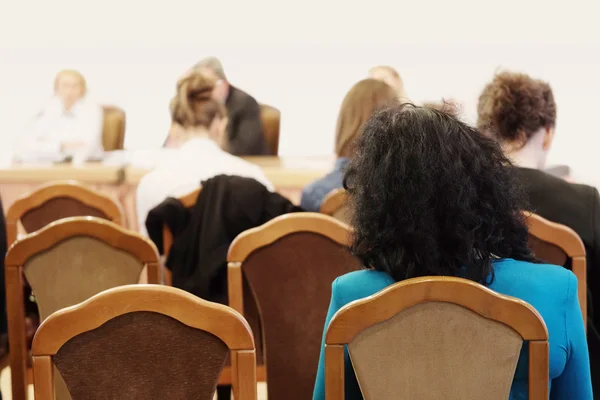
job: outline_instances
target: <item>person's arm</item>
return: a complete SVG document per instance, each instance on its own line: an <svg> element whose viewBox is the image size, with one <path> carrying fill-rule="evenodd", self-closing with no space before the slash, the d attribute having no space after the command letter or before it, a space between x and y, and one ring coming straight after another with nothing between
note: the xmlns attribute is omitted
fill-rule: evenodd
<svg viewBox="0 0 600 400"><path fill-rule="evenodd" d="M239 110L239 114L235 116L233 120L229 122L233 124L229 131L228 144L228 149L231 154L243 156L246 155L261 155L265 153L265 143L262 124L260 116L260 106L254 101L249 101Z"/></svg>
<svg viewBox="0 0 600 400"><path fill-rule="evenodd" d="M99 157L103 152L103 109L99 105L91 103L84 103L82 112L77 117L77 121L78 131L82 134L82 143L64 143L65 146L73 145L81 148L75 151L77 161L82 162L90 158Z"/></svg>
<svg viewBox="0 0 600 400"><path fill-rule="evenodd" d="M335 314L343 305L341 301L339 301L336 289L337 279L332 283L332 295L329 308L323 330L322 342L317 374L313 395L313 400L325 400L325 336L330 322Z"/></svg>
<svg viewBox="0 0 600 400"><path fill-rule="evenodd" d="M577 279L574 274L569 273L569 279L564 312L564 318L567 343L567 359L566 364L560 376L552 381L550 397L551 400L589 400L593 399L591 380L589 355L584 324L578 299L577 286Z"/></svg>
<svg viewBox="0 0 600 400"><path fill-rule="evenodd" d="M52 133L56 128L60 117L59 106L56 99L52 99L27 125L20 135L15 145L14 157L19 161L26 162L49 161L55 161L61 158L60 142Z"/></svg>

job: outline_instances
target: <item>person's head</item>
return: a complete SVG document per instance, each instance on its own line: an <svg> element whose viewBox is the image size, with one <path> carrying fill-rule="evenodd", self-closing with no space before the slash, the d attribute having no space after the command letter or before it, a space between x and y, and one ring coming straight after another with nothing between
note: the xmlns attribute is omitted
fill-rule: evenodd
<svg viewBox="0 0 600 400"><path fill-rule="evenodd" d="M382 81L386 83L393 88L397 92L400 97L406 97L404 87L403 81L398 72L393 68L389 66L374 66L369 71L369 78L378 80Z"/></svg>
<svg viewBox="0 0 600 400"><path fill-rule="evenodd" d="M192 69L193 72L198 72L206 76L215 82L215 87L213 91L213 97L223 103L225 102L229 93L229 84L222 65L219 59L215 57L208 57L197 63Z"/></svg>
<svg viewBox="0 0 600 400"><path fill-rule="evenodd" d="M182 127L181 134L183 141L197 135L204 135L206 134L222 146L225 147L227 116L225 108L223 105L212 97L215 82L204 75L199 73L192 73L178 82L176 96L172 99L170 107L171 111L172 122Z"/></svg>
<svg viewBox="0 0 600 400"><path fill-rule="evenodd" d="M336 142L335 149L338 157L345 157L352 158L354 151L354 142L360 133L361 126L379 109L389 105L398 98L393 88L381 81L370 79L365 79L356 83L344 97L338 116L336 128Z"/></svg>
<svg viewBox="0 0 600 400"><path fill-rule="evenodd" d="M441 111L404 104L394 106L375 114L365 125L356 145L356 154L346 169L345 183L353 216L354 235L352 249L366 267L386 272L397 281L413 277L442 275L462 277L486 284L493 278L492 258L511 258L533 261L527 245L528 233L521 211L523 207L521 193L513 177L514 169L496 142L482 135L475 129Z"/></svg>
<svg viewBox="0 0 600 400"><path fill-rule="evenodd" d="M86 82L82 74L75 70L62 70L56 75L54 83L54 91L56 96L61 99L66 109L70 109L75 103L85 96L87 88L86 87Z"/></svg>
<svg viewBox="0 0 600 400"><path fill-rule="evenodd" d="M534 79L525 74L504 72L495 76L492 82L485 87L479 98L478 109L478 127L482 132L498 141L509 155L525 150L529 158L535 158L536 167L542 167L552 143L556 121L556 105L550 85L543 81Z"/></svg>

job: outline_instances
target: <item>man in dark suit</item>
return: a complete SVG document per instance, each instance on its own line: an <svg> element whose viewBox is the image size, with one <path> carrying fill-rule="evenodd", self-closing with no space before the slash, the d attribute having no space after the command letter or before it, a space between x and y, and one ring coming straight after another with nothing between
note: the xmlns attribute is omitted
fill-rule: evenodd
<svg viewBox="0 0 600 400"><path fill-rule="evenodd" d="M590 186L570 183L542 171L554 136L556 117L556 106L551 88L547 83L522 74L504 72L499 74L486 86L479 99L478 110L478 126L483 133L497 139L517 167L517 178L521 182L529 200L531 210L547 219L570 227L580 236L586 248L588 294L592 296L588 302L588 342L592 371L592 378L596 393L600 392L600 336L596 329L600 324L600 196L597 189Z"/></svg>
<svg viewBox="0 0 600 400"><path fill-rule="evenodd" d="M213 93L213 97L225 104L228 112L228 126L229 152L235 155L241 156L250 155L261 155L266 153L266 147L260 115L260 107L256 100L248 94L230 84L227 79L220 61L216 57L211 57L203 60L196 64L192 69L201 73L214 79L216 83Z"/></svg>

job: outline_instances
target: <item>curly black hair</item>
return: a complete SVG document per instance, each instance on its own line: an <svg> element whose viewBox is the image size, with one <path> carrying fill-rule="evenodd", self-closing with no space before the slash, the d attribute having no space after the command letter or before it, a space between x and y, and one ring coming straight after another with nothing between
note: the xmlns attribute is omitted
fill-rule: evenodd
<svg viewBox="0 0 600 400"><path fill-rule="evenodd" d="M484 284L493 282L493 258L511 258L527 261L535 261L528 247L528 231L521 211L524 207L522 192L514 178L514 169L496 142L483 136L474 128L439 110L417 107L411 104L402 104L380 111L366 122L356 144L356 154L346 170L345 183L353 215L354 234L352 248L353 253L360 258L365 267L387 272L397 281L418 276L458 276Z"/></svg>

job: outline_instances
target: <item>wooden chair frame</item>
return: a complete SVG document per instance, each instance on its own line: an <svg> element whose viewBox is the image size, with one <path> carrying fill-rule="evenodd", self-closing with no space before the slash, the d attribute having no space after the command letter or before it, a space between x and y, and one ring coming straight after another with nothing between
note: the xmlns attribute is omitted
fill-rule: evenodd
<svg viewBox="0 0 600 400"><path fill-rule="evenodd" d="M190 208L194 207L201 191L201 186L199 188L183 196L177 198L185 208ZM167 225L163 225L163 252L166 261L166 259L172 247L174 238ZM232 384L233 377L231 367L229 366L225 366L220 379L219 384L224 385ZM266 374L264 365L257 365L257 377L258 381L263 382L266 380ZM171 272L166 268L164 267L165 285L172 286Z"/></svg>
<svg viewBox="0 0 600 400"><path fill-rule="evenodd" d="M104 291L77 305L66 308L51 315L40 326L35 336L32 348L34 373L35 400L54 400L54 371L52 358L67 341L76 336L95 329L114 318L128 313L144 311L153 312L171 317L190 327L211 333L223 341L231 351L231 355L235 398L241 400L257 400L255 348L252 332L246 320L237 312L226 306L206 301L179 289L156 285L127 285Z"/></svg>
<svg viewBox="0 0 600 400"><path fill-rule="evenodd" d="M334 218L317 213L291 213L277 217L261 226L248 230L237 236L230 246L228 253L228 285L229 305L243 316L244 304L242 264L251 253L260 248L266 246L287 235L300 232L311 232L320 234L342 245L346 246L350 244L347 226ZM258 377L261 382L266 381L266 355L265 358L265 365L258 365Z"/></svg>
<svg viewBox="0 0 600 400"><path fill-rule="evenodd" d="M45 203L55 198L64 197L71 198L82 203L89 207L102 211L114 224L123 225L123 211L121 205L110 197L98 192L75 181L60 181L49 183L19 197L10 207L7 211L6 218L7 240L9 248L14 243L18 235L18 226L21 218L28 212L41 206Z"/></svg>
<svg viewBox="0 0 600 400"><path fill-rule="evenodd" d="M585 247L580 237L575 231L568 227L548 220L534 213L525 212L527 224L531 235L538 239L551 244L559 248L572 260L571 267L578 280L578 296L584 322L587 327L587 289L586 252Z"/></svg>
<svg viewBox="0 0 600 400"><path fill-rule="evenodd" d="M348 196L346 190L342 188L334 190L327 194L327 195L322 202L320 208L320 213L332 216L338 211L346 204Z"/></svg>
<svg viewBox="0 0 600 400"><path fill-rule="evenodd" d="M382 322L415 305L428 302L446 302L462 306L488 319L502 323L516 331L524 340L529 341L529 399L534 400L548 399L549 367L549 354L548 333L542 317L532 306L521 300L499 294L479 284L465 279L450 277L425 277L406 280L395 284L374 295L348 304L340 309L333 317L327 330L325 341L325 376L327 400L344 400L344 346L351 342L362 331L378 323Z"/></svg>
<svg viewBox="0 0 600 400"><path fill-rule="evenodd" d="M109 221L95 217L72 217L59 220L50 224L45 227L18 240L12 245L6 255L5 267L6 298L9 336L9 353L10 359L13 400L23 400L27 398L27 348L25 326L25 314L23 294L24 277L23 272L24 264L34 255L50 248L68 238L81 235L88 236L98 239L115 248L123 250L138 258L146 266L149 283L160 283L159 257L156 248L152 242L134 232L125 229Z"/></svg>

